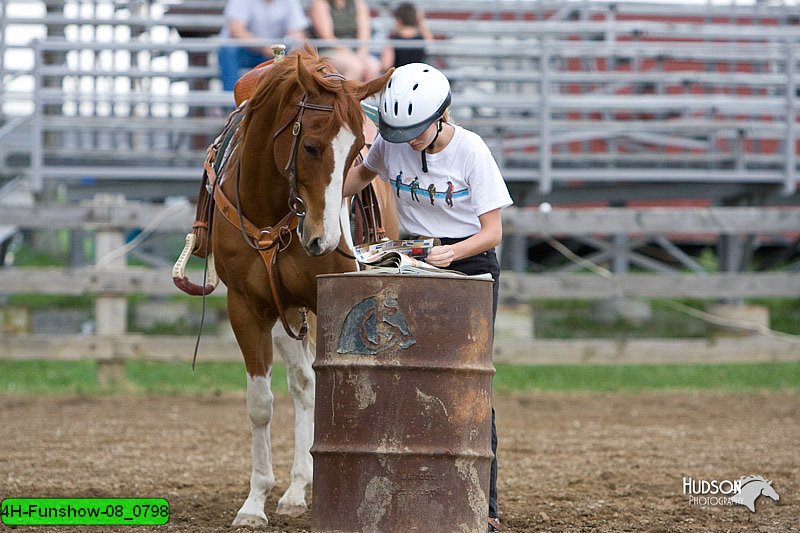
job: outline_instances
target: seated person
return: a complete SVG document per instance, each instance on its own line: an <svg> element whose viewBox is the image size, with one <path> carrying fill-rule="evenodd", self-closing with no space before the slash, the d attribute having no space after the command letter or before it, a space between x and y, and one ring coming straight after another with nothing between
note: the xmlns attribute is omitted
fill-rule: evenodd
<svg viewBox="0 0 800 533"><path fill-rule="evenodd" d="M384 71L392 67L398 67L412 63L425 63L427 58L424 42L434 40L425 23L423 13L411 2L402 2L392 11L395 18L395 28L389 33L388 38L394 40L406 40L411 42L418 41L419 46L411 47L401 47L395 48L391 46L385 47L381 54L381 66Z"/></svg>
<svg viewBox="0 0 800 533"><path fill-rule="evenodd" d="M232 91L242 69L249 69L271 58L273 54L269 45L287 40L304 41L308 21L299 0L229 0L224 11L226 24L220 34L221 38L270 40L269 44L256 48L241 46L223 46L218 51L218 59L223 86L225 91Z"/></svg>
<svg viewBox="0 0 800 533"><path fill-rule="evenodd" d="M309 14L311 21L311 34L313 38L334 41L338 39L357 39L365 42L371 40L371 22L369 9L364 0L312 0L309 10ZM334 48L322 48L319 53L328 58L335 68L344 76L349 79L364 81L370 80L379 74L380 65L377 59L371 55L367 47L363 46L354 51L347 47L334 45Z"/></svg>

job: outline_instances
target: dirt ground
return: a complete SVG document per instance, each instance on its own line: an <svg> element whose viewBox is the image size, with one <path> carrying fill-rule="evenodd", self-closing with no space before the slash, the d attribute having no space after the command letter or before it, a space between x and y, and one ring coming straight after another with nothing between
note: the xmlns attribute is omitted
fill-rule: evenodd
<svg viewBox="0 0 800 533"><path fill-rule="evenodd" d="M800 392L759 393L644 392L642 393L539 393L495 397L500 439L500 504L504 531L800 531ZM170 524L152 529L161 532L233 531L229 525L246 494L249 475L249 429L243 395L190 397L0 397L0 497L166 497L173 506ZM778 503L762 495L753 514L743 506L723 507L691 505L682 491L682 479L736 479L747 474L760 474L770 479L781 497ZM267 503L271 531L301 531L310 529L310 513L292 520L273 513L290 470L293 417L289 397L276 398L273 438L278 486ZM23 531L63 531L67 528L19 528ZM127 533L147 528L118 528Z"/></svg>

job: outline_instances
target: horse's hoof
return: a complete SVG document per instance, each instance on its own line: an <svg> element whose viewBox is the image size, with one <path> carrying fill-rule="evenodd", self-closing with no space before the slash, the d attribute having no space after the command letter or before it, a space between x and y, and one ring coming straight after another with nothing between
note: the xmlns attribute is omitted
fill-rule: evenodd
<svg viewBox="0 0 800 533"><path fill-rule="evenodd" d="M266 528L268 524L266 514L258 515L238 513L231 526L237 527L240 526L258 528Z"/></svg>
<svg viewBox="0 0 800 533"><path fill-rule="evenodd" d="M290 504L280 501L279 502L276 511L278 514L293 517L297 517L303 515L307 510L307 506L305 503L299 504Z"/></svg>

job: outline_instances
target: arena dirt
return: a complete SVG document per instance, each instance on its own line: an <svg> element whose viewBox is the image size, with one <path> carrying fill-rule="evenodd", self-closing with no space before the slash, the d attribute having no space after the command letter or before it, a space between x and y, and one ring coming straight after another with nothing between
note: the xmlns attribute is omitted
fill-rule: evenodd
<svg viewBox="0 0 800 533"><path fill-rule="evenodd" d="M504 531L678 531L800 531L800 392L708 393L671 391L654 393L539 393L496 397L500 440L500 502ZM228 526L247 493L249 474L249 428L243 395L181 397L0 397L0 497L166 497L173 507L170 524L152 530L163 532L234 531ZM715 507L691 505L682 491L682 478L730 480L746 474L760 474L770 479L781 498L779 502L760 496L755 514L741 506ZM310 529L310 513L291 520L273 513L290 471L293 418L290 398L278 396L272 432L278 487L269 496L267 510L271 521L269 531L302 531ZM63 531L67 528L18 528L22 531ZM147 531L143 528L116 528L127 533Z"/></svg>

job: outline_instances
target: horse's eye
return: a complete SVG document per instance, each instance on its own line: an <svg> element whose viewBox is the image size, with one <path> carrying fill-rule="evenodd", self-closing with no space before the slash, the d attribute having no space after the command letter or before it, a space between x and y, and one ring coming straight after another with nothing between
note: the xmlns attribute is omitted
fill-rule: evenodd
<svg viewBox="0 0 800 533"><path fill-rule="evenodd" d="M321 150L319 146L315 142L311 141L304 141L303 147L306 153L310 156L315 157L319 157Z"/></svg>

